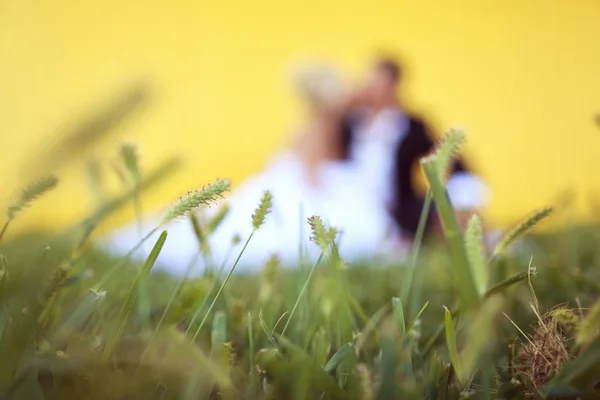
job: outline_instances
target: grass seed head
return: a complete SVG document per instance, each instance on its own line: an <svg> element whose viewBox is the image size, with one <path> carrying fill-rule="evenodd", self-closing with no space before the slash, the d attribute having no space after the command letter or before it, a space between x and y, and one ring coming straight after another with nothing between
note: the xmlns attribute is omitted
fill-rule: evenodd
<svg viewBox="0 0 600 400"><path fill-rule="evenodd" d="M140 177L140 173L137 149L135 145L128 143L124 143L121 148L121 156L123 160L125 166L135 181L139 181Z"/></svg>
<svg viewBox="0 0 600 400"><path fill-rule="evenodd" d="M329 245L329 237L330 235L326 229L320 217L316 216L308 217L308 221L312 232L311 240L315 242L324 252Z"/></svg>
<svg viewBox="0 0 600 400"><path fill-rule="evenodd" d="M495 255L502 253L515 241L528 231L538 224L542 220L549 216L553 210L550 206L549 208L544 208L535 212L525 220L518 224L505 235L498 244L494 253Z"/></svg>
<svg viewBox="0 0 600 400"><path fill-rule="evenodd" d="M265 191L255 212L252 216L252 224L254 230L258 230L264 223L267 215L271 212L272 204L272 194L269 190Z"/></svg>
<svg viewBox="0 0 600 400"><path fill-rule="evenodd" d="M363 400L371 400L375 399L375 389L373 381L373 377L371 372L368 366L364 364L358 364L355 369L355 372L358 378L360 394L359 398Z"/></svg>
<svg viewBox="0 0 600 400"><path fill-rule="evenodd" d="M222 196L230 187L230 180L218 180L213 183L206 186L199 190L195 190L188 192L187 196L180 198L168 211L163 218L160 225L164 225L184 216L189 212L194 211L201 207L209 205Z"/></svg>
<svg viewBox="0 0 600 400"><path fill-rule="evenodd" d="M451 129L446 135L436 150L437 166L440 179L443 179L449 166L458 153L460 147L465 140L465 135L463 131L459 130Z"/></svg>
<svg viewBox="0 0 600 400"><path fill-rule="evenodd" d="M34 182L22 190L21 194L17 200L8 207L7 212L7 218L9 221L14 219L18 213L31 204L36 199L57 186L58 182L58 178L53 175L49 175Z"/></svg>

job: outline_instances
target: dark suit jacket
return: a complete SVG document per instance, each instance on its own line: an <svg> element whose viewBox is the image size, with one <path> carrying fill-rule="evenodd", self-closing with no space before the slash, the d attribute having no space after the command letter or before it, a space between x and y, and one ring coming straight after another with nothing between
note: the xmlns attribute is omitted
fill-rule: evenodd
<svg viewBox="0 0 600 400"><path fill-rule="evenodd" d="M424 121L418 117L409 115L409 128L403 139L399 142L395 152L393 192L394 197L390 212L400 231L412 237L415 235L425 199L416 192L414 178L412 174L414 166L424 156L433 151L435 145L434 138L431 131ZM348 160L350 146L352 142L353 129L357 122L357 117L349 117L345 120L342 135L343 158ZM450 173L463 172L468 170L462 160L456 160L451 169ZM435 208L431 208L427 227L430 227L435 214ZM399 123L399 129L403 126Z"/></svg>

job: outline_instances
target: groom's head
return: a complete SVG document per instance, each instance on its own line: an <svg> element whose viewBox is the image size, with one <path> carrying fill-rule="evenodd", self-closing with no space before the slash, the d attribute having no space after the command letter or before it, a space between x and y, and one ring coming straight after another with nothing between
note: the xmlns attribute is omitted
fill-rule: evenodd
<svg viewBox="0 0 600 400"><path fill-rule="evenodd" d="M369 96L375 106L382 106L395 101L396 92L401 79L402 71L400 64L395 59L388 57L379 57L372 65L367 84Z"/></svg>

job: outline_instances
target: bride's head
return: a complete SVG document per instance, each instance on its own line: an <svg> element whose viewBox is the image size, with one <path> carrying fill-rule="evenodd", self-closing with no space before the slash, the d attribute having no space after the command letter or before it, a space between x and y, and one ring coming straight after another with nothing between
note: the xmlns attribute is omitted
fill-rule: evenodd
<svg viewBox="0 0 600 400"><path fill-rule="evenodd" d="M345 95L345 88L342 79L337 70L330 66L326 65L312 65L297 69L294 75L294 85L299 96L302 101L308 108L311 113L319 115L330 115L336 113Z"/></svg>

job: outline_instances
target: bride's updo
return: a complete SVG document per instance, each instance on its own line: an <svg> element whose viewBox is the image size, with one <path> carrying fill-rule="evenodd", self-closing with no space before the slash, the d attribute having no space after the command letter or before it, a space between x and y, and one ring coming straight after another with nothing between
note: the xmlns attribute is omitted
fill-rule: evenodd
<svg viewBox="0 0 600 400"><path fill-rule="evenodd" d="M346 91L343 79L334 67L321 63L311 63L295 69L293 76L293 85L302 102L309 108L309 114L299 128L292 142L292 149L303 161L309 182L314 185L320 181L320 175L319 167L322 163L340 159L340 130L343 107Z"/></svg>
<svg viewBox="0 0 600 400"><path fill-rule="evenodd" d="M328 109L335 107L339 104L344 95L345 90L342 79L340 75L335 68L324 64L315 64L311 65L305 65L296 69L293 75L293 83L297 93L304 102L312 108L317 110Z"/></svg>

